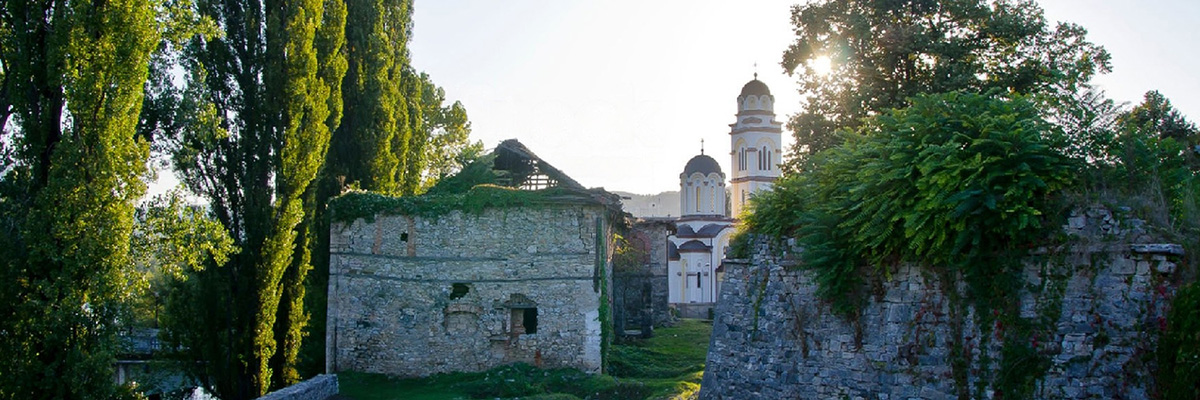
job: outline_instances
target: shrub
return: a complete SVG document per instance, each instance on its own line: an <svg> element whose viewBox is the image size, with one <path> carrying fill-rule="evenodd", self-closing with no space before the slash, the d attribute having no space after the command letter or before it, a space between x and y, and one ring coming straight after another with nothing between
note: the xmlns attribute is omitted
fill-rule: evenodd
<svg viewBox="0 0 1200 400"><path fill-rule="evenodd" d="M1200 391L1200 284L1194 282L1180 289L1172 304L1168 319L1167 331L1161 336L1158 349L1159 370L1158 383L1164 399L1193 399Z"/></svg>
<svg viewBox="0 0 1200 400"><path fill-rule="evenodd" d="M804 250L805 267L814 270L821 296L832 302L836 312L853 315L863 297L862 278L896 262L913 262L955 269L966 276L979 296L1003 297L987 284L1016 265L1004 252L1025 249L1044 236L1045 219L1053 192L1071 183L1075 162L1055 149L1062 135L1041 117L1032 102L1021 96L997 96L955 92L914 97L909 107L872 117L858 132L844 133L846 143L816 155L813 169L785 178L773 191L752 199L752 213L745 218L751 231L778 237L797 237Z"/></svg>

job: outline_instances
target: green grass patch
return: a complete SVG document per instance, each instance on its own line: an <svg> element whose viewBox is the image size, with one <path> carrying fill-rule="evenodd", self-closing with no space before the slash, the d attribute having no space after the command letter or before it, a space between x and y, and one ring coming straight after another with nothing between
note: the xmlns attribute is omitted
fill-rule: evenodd
<svg viewBox="0 0 1200 400"><path fill-rule="evenodd" d="M484 372L440 374L420 379L400 379L377 374L346 372L339 374L341 395L354 400L376 400L409 399L421 400L514 398L550 400L601 399L627 400L646 399L693 399L699 388L711 332L711 322L695 320L684 320L674 327L657 330L654 338L614 345L610 358L611 375L586 373L567 368L544 370L523 364L503 366Z"/></svg>

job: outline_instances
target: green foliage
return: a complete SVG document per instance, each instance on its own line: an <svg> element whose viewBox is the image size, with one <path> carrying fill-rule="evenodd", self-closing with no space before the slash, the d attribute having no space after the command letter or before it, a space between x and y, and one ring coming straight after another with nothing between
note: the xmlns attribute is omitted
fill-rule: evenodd
<svg viewBox="0 0 1200 400"><path fill-rule="evenodd" d="M131 239L131 252L139 277L132 286L147 291L139 296L134 307L136 319L143 326L159 328L159 316L173 286L187 279L189 275L215 262L219 265L225 263L236 250L231 239L220 224L216 221L201 207L187 204L181 191L176 190L154 198L138 207L135 226Z"/></svg>
<svg viewBox="0 0 1200 400"><path fill-rule="evenodd" d="M747 259L751 257L753 251L752 236L746 230L739 227L730 240L729 248L726 253L726 257L732 259ZM746 218L751 214L747 213L742 218Z"/></svg>
<svg viewBox="0 0 1200 400"><path fill-rule="evenodd" d="M407 150L413 137L410 120L420 120L419 110L410 109L404 90L405 69L409 68L407 47L411 34L411 0L346 0L347 19L355 22L346 26L345 37L349 44L346 48L348 68L343 81L341 97L346 108L343 118L333 136L324 174L330 179L340 178L344 184L356 184L364 189L393 194L401 193L405 165L409 162Z"/></svg>
<svg viewBox="0 0 1200 400"><path fill-rule="evenodd" d="M1194 282L1181 288L1173 299L1168 317L1167 328L1160 338L1157 351L1158 365L1158 385L1164 399L1194 399L1195 394L1200 393L1200 284Z"/></svg>
<svg viewBox="0 0 1200 400"><path fill-rule="evenodd" d="M473 143L468 140L471 129L465 107L457 101L450 105L445 105L445 91L433 83L427 74L421 72L422 92L421 100L424 135L427 139L422 157L425 164L418 193L425 191L441 180L458 173L477 159L483 156L483 143L478 141Z"/></svg>
<svg viewBox="0 0 1200 400"><path fill-rule="evenodd" d="M177 174L190 191L207 199L215 217L240 251L221 264L194 271L169 300L187 302L166 306L171 319L190 322L169 325L168 344L186 350L178 355L189 357L188 370L215 393L226 399L251 398L299 379L294 366L307 317L302 307L304 277L308 271L311 224L302 224L311 214L315 199L310 185L324 161L332 132L342 120L341 84L346 70L344 30L347 10L341 0L304 0L299 2L208 0L195 2L194 12L222 27L221 35L207 35L185 43L181 47L165 46L158 71L183 68L187 82L176 88L172 79L156 79L148 89L156 107L143 115L142 133L155 139L161 151L170 153Z"/></svg>
<svg viewBox="0 0 1200 400"><path fill-rule="evenodd" d="M913 97L911 106L869 119L857 134L848 134L846 144L817 155L819 169L787 177L771 192L752 200L753 213L745 220L750 230L778 237L797 237L805 250L803 256L806 267L815 271L820 293L841 313L851 313L859 306L863 277L884 272L878 269L896 262L915 262L957 269L970 279L984 283L1016 265L1003 255L1008 251L1026 248L1039 239L1045 220L1051 194L1071 183L1072 161L1055 150L1056 129L1039 118L1033 103L1023 97L999 97L961 93ZM999 295L979 287L976 294L989 297Z"/></svg>
<svg viewBox="0 0 1200 400"><path fill-rule="evenodd" d="M134 299L131 287L139 279L129 255L135 201L144 193L148 146L134 131L143 99L141 88L147 78L149 61L167 18L161 3L143 0L98 1L0 1L0 131L0 230L0 279L5 283L0 295L0 399L74 398L80 399L136 397L129 388L117 388L112 378L118 331L130 320L128 304Z"/></svg>
<svg viewBox="0 0 1200 400"><path fill-rule="evenodd" d="M371 192L356 191L347 193L331 200L328 207L331 220L346 223L350 223L360 218L371 222L378 214L395 215L410 215L431 218L442 216L454 211L462 211L470 213L478 213L490 208L524 207L561 201L563 196L572 195L568 191L558 188L529 191L493 185L477 185L464 193L450 194L428 194L420 196L406 196L394 197Z"/></svg>
<svg viewBox="0 0 1200 400"><path fill-rule="evenodd" d="M812 155L841 143L841 137L834 134L838 129L859 127L864 116L906 106L908 99L919 94L958 91L988 92L993 89L1056 98L1072 94L1095 74L1109 71L1109 53L1086 40L1086 30L1074 24L1049 25L1035 2L1027 0L969 0L889 2L857 0L822 0L792 7L792 21L797 38L785 53L781 64L785 71L796 74L801 92L809 96L802 109L787 124L796 137L791 168L796 169ZM809 62L819 57L829 57L834 68L828 75L820 75Z"/></svg>
<svg viewBox="0 0 1200 400"><path fill-rule="evenodd" d="M1114 137L1104 149L1107 162L1093 166L1100 178L1094 185L1105 191L1115 192L1140 215L1162 227L1185 243L1193 243L1200 239L1200 204L1196 195L1200 188L1200 161L1193 147L1200 143L1200 131L1170 106L1170 102L1155 91L1146 93L1144 102L1117 116Z"/></svg>

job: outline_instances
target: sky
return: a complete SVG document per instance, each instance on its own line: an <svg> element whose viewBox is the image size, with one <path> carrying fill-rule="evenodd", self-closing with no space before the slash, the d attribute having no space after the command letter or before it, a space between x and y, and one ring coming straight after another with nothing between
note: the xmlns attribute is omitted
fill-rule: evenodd
<svg viewBox="0 0 1200 400"><path fill-rule="evenodd" d="M490 149L504 139L516 138L547 161L586 186L646 194L679 189L679 175L688 160L701 152L701 146L730 172L729 124L734 122L736 96L756 72L775 96L777 120L784 121L801 107L797 83L778 66L784 51L793 38L789 9L796 1L766 0L725 1L639 0L416 0L411 62L445 89L448 99L463 101L472 124L472 137ZM1114 101L1136 104L1147 90L1159 90L1192 121L1200 120L1200 31L1194 28L1200 17L1200 0L1040 0L1048 20L1076 22L1089 30L1089 38L1110 51L1114 71L1094 80ZM793 140L785 129L783 144L789 148Z"/></svg>

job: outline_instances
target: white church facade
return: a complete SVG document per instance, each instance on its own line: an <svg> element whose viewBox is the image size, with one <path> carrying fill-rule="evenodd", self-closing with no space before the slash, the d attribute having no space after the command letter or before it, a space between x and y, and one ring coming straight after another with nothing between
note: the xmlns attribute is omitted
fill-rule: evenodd
<svg viewBox="0 0 1200 400"><path fill-rule="evenodd" d="M717 161L703 152L689 160L680 176L680 195L681 215L675 222L675 234L668 236L667 256L669 303L685 317L708 317L716 301L723 276L721 264L737 222L735 218L746 206L748 199L756 192L769 189L780 175L782 123L776 121L773 110L774 99L766 85L756 78L745 85L737 98L736 122L730 125L732 176L726 176Z"/></svg>

